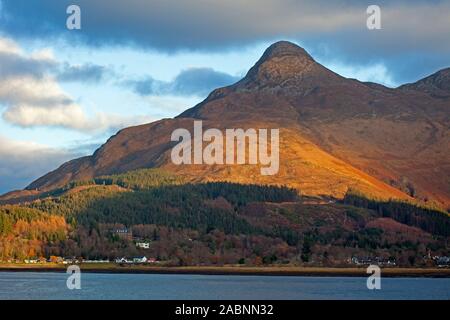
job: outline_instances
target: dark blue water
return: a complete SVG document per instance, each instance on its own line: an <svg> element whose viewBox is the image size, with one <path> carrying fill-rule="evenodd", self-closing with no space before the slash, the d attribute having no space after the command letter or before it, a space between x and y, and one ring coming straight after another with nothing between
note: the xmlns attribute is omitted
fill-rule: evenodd
<svg viewBox="0 0 450 320"><path fill-rule="evenodd" d="M0 272L0 299L194 299L336 299L450 299L450 279L416 278L382 278L381 283L381 290L368 290L366 286L366 278L360 277L291 277L245 276L193 275L120 274L105 274L85 273L81 275L81 290L69 290L66 285L67 274L63 273Z"/></svg>

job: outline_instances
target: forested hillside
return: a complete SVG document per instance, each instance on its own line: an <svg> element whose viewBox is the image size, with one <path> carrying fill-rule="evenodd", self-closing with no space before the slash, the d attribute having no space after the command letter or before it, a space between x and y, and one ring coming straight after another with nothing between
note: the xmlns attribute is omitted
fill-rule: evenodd
<svg viewBox="0 0 450 320"><path fill-rule="evenodd" d="M0 206L0 260L61 256L75 256L87 259L113 258L125 256L146 255L173 265L222 264L249 264L253 265L283 263L310 265L345 265L352 256L380 257L395 259L402 265L419 265L424 262L417 258L426 255L429 250L437 254L448 254L449 218L446 213L398 202L378 202L350 192L341 203L301 197L296 190L281 186L246 185L222 182L192 184L159 169L144 169L119 175L106 176L86 181L79 181L49 192L40 199L25 204ZM138 249L135 244L138 240L150 243L150 249ZM126 236L117 234L116 230L126 230Z"/></svg>

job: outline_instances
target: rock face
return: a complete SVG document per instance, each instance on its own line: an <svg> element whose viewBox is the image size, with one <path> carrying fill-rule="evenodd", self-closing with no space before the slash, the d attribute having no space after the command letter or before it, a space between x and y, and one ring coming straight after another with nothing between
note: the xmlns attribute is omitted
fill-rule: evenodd
<svg viewBox="0 0 450 320"><path fill-rule="evenodd" d="M173 119L167 119L144 125L123 129L110 139L91 156L73 160L33 182L27 189L43 191L62 186L70 181L90 178L101 175L124 172L137 168L161 167L189 177L194 181L222 180L255 183L286 184L300 189L304 194L342 197L348 188L357 188L364 192L384 198L407 198L411 196L438 201L446 207L450 206L450 137L449 133L450 115L450 90L449 69L445 69L420 81L394 89L373 83L365 83L343 77L318 64L304 49L283 40L271 45L243 79L230 86L214 90L204 101ZM195 119L202 120L205 128L280 128L280 172L274 176L260 176L258 167L246 165L173 165L170 160L170 151L174 143L169 141L172 131L180 127L191 130Z"/></svg>

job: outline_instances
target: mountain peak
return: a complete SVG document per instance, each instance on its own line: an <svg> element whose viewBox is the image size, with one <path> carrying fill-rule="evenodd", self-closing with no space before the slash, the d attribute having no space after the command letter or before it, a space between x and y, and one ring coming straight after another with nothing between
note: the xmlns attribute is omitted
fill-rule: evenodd
<svg viewBox="0 0 450 320"><path fill-rule="evenodd" d="M260 62L266 61L275 58L279 58L287 56L295 56L298 58L304 58L313 61L315 60L301 47L291 42L287 41L279 41L274 43L267 48L262 56L259 61Z"/></svg>
<svg viewBox="0 0 450 320"><path fill-rule="evenodd" d="M314 60L303 48L293 43L286 41L279 41L268 47L256 64L252 67L244 78L232 87L238 90L265 90L280 89L294 90L300 94L318 85L337 80L337 75L325 68Z"/></svg>

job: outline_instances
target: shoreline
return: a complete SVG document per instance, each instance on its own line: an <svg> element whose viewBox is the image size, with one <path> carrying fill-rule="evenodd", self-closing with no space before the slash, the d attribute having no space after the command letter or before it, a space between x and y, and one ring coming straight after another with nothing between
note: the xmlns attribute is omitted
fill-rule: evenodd
<svg viewBox="0 0 450 320"><path fill-rule="evenodd" d="M274 276L337 277L367 277L366 268L339 268L317 267L252 267L230 266L217 267L197 266L184 267L148 266L123 266L112 264L102 265L82 264L79 265L82 272L94 273L127 274L162 274L221 275ZM450 278L450 268L381 268L381 273L383 277L412 277L441 278ZM10 264L0 265L0 272L66 272L68 265L41 265L37 266Z"/></svg>

